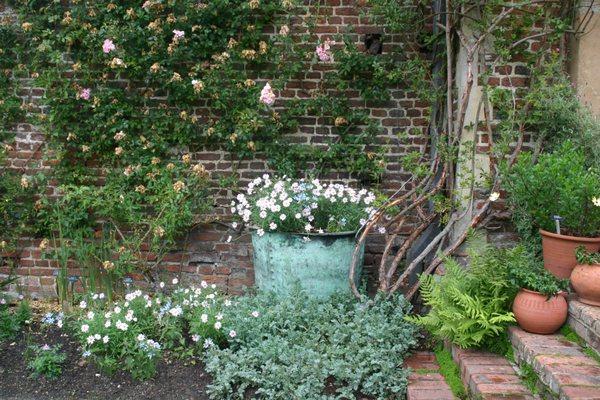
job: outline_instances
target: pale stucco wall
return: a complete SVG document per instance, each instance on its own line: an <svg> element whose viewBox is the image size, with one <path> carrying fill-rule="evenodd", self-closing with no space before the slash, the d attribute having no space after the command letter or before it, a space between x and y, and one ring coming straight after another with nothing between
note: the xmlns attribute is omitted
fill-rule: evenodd
<svg viewBox="0 0 600 400"><path fill-rule="evenodd" d="M600 116L600 2L595 1L591 11L592 13L584 33L571 38L569 45L570 53L569 73L576 88L581 100L595 115ZM588 7L585 5L590 3L585 1L579 8L579 18L582 19Z"/></svg>

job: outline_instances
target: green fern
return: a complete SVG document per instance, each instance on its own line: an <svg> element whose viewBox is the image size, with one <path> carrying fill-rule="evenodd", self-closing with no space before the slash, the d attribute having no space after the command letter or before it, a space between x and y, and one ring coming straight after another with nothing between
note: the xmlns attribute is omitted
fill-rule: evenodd
<svg viewBox="0 0 600 400"><path fill-rule="evenodd" d="M470 268L461 267L454 259L446 259L445 264L446 272L444 276L421 275L421 293L424 303L430 310L427 315L407 317L413 322L426 329L439 339L448 340L461 347L481 347L503 333L507 325L515 321L510 306L516 291L507 278L509 265L519 257L523 257L523 252L518 248L507 250L496 249L486 245L480 246L479 251L469 251L470 259Z"/></svg>

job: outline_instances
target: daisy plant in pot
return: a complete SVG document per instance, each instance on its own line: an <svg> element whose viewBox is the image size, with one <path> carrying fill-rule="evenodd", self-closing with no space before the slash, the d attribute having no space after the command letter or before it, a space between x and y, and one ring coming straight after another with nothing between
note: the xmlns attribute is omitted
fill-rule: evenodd
<svg viewBox="0 0 600 400"><path fill-rule="evenodd" d="M582 246L593 252L600 250L600 172L597 165L588 165L584 151L568 141L554 152L540 155L537 162L533 154L524 153L512 169L505 182L509 200L517 226L529 225L538 229L542 239L542 249L545 268L558 278L565 279L569 278L576 264L575 251L577 247Z"/></svg>
<svg viewBox="0 0 600 400"><path fill-rule="evenodd" d="M358 190L343 184L321 182L317 179L305 179L275 178L265 174L250 182L244 193L239 194L232 203L232 213L252 230L255 279L258 288L285 295L298 285L311 296L325 298L335 291L350 291L348 274L356 241L356 234L375 211L376 195L365 189ZM358 259L358 269L363 265L364 246Z"/></svg>

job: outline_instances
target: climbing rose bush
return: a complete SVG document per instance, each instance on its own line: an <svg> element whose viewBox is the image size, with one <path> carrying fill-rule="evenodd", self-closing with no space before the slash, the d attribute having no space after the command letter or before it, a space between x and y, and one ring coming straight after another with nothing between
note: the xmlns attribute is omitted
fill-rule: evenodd
<svg viewBox="0 0 600 400"><path fill-rule="evenodd" d="M256 228L258 235L262 236L266 232L317 233L325 233L351 231L355 231L365 224L369 218L375 211L376 195L365 189L358 190L342 184L332 184L322 183L317 179L309 180L301 179L296 181L289 178L273 179L266 174L255 179L248 184L245 192L238 195L231 205L231 211L244 223ZM233 227L238 227L236 222Z"/></svg>

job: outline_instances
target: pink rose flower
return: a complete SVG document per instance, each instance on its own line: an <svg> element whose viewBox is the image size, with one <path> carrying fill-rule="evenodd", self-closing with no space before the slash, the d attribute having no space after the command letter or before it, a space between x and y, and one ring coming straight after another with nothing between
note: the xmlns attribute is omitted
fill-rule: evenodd
<svg viewBox="0 0 600 400"><path fill-rule="evenodd" d="M319 58L320 61L325 62L329 62L333 60L333 57L330 51L330 45L334 43L329 40L327 40L322 44L317 46L315 50L316 53Z"/></svg>
<svg viewBox="0 0 600 400"><path fill-rule="evenodd" d="M103 48L103 52L107 54L116 49L116 47L113 42L113 41L109 39L105 39L105 40L102 47Z"/></svg>
<svg viewBox="0 0 600 400"><path fill-rule="evenodd" d="M182 39L185 35L185 32L180 30L173 30L174 38L176 40Z"/></svg>
<svg viewBox="0 0 600 400"><path fill-rule="evenodd" d="M269 106L273 105L275 101L276 97L269 83L267 83L264 87L261 92L260 98L260 102Z"/></svg>
<svg viewBox="0 0 600 400"><path fill-rule="evenodd" d="M89 88L85 88L79 91L79 98L86 100L89 100L91 95L91 89Z"/></svg>

